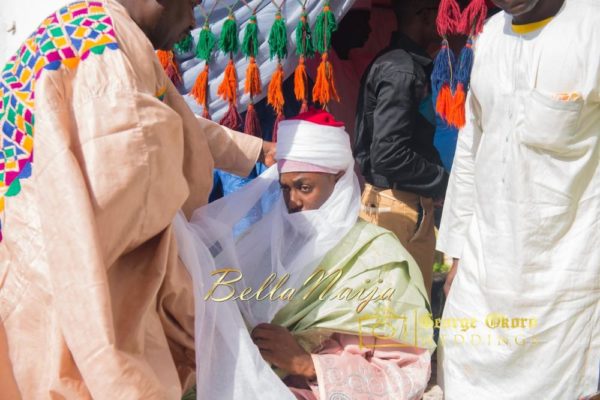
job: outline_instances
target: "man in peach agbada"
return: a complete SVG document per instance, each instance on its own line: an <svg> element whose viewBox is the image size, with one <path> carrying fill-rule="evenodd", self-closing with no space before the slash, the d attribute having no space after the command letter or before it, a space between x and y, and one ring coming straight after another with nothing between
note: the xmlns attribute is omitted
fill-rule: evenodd
<svg viewBox="0 0 600 400"><path fill-rule="evenodd" d="M3 69L0 79L0 208L3 240L0 247L0 393L12 399L74 398L115 399L177 399L194 381L194 305L190 277L180 263L171 224L178 209L188 212L206 203L211 186L213 166L246 176L259 157L272 152L272 145L195 117L161 68L153 50L170 48L194 26L193 3L188 0L99 0L69 4L44 21ZM32 151L35 130L35 162Z"/></svg>

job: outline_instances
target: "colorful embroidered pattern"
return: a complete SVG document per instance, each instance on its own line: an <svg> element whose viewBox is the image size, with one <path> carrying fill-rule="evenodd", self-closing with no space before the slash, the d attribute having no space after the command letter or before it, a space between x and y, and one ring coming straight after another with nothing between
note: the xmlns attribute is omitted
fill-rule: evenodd
<svg viewBox="0 0 600 400"><path fill-rule="evenodd" d="M57 70L62 66L75 69L79 62L87 59L91 53L101 55L107 49L117 50L118 46L111 19L108 15L102 2L98 1L80 1L64 7L47 18L27 40L5 66L0 74L0 242L2 238L2 217L4 209L4 198L17 195L20 190L20 179L31 176L31 164L33 160L33 141L35 122L34 116L35 112L34 102L36 81L44 70Z"/></svg>

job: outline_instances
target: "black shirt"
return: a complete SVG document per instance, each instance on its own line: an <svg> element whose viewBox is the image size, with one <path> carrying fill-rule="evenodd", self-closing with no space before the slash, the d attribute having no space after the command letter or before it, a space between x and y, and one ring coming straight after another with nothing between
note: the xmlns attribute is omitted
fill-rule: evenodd
<svg viewBox="0 0 600 400"><path fill-rule="evenodd" d="M354 154L366 182L378 187L397 189L415 193L425 197L437 198L444 195L449 176L442 166L439 155L433 144L435 128L419 111L420 103L430 98L430 77L433 65L427 53L409 38L401 34L395 33L392 38L391 45L376 57L362 77L357 108L356 131L354 146Z"/></svg>

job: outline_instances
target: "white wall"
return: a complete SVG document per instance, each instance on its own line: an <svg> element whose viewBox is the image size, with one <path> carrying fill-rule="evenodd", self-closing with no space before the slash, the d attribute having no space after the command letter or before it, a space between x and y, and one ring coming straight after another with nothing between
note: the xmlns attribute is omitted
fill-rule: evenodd
<svg viewBox="0 0 600 400"><path fill-rule="evenodd" d="M0 67L14 54L21 44L37 27L45 18L61 6L69 3L69 0L0 0Z"/></svg>

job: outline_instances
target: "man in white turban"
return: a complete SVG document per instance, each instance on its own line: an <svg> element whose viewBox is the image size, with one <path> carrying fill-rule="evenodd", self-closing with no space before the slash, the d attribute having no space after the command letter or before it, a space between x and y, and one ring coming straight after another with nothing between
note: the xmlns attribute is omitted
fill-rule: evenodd
<svg viewBox="0 0 600 400"><path fill-rule="evenodd" d="M198 291L197 310L198 398L235 399L237 393L246 398L301 399L329 399L333 395L348 396L339 398L419 399L425 390L430 375L430 352L434 347L429 316L429 307L421 273L415 262L393 234L386 230L358 219L360 195L349 138L343 127L326 112L312 111L280 124L277 151L279 162L242 190L196 211L190 225L180 225L178 236L182 258L193 276ZM210 270L203 258L214 260Z"/></svg>

